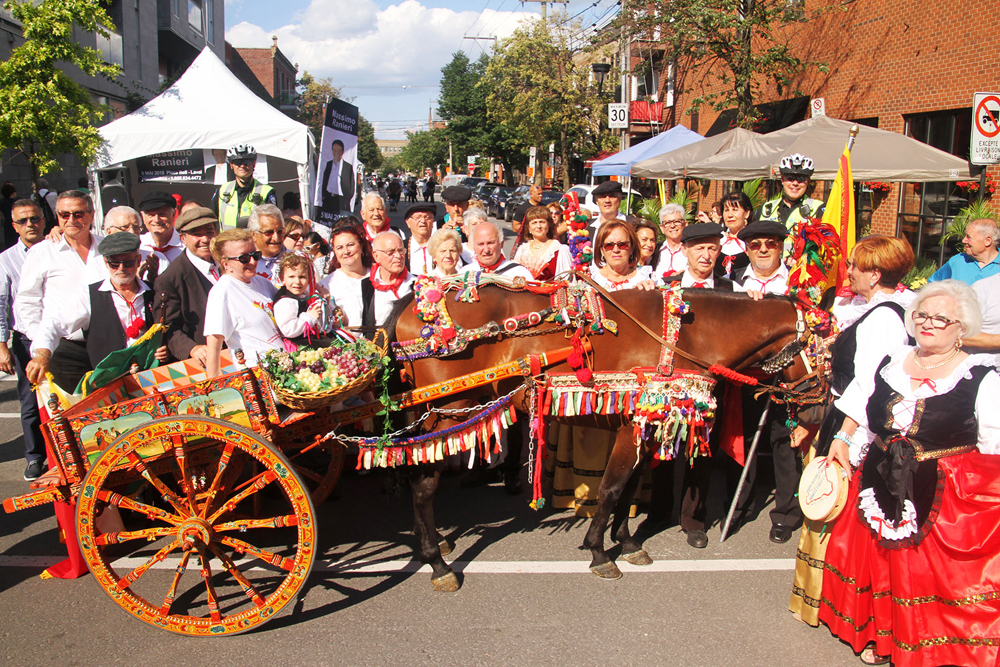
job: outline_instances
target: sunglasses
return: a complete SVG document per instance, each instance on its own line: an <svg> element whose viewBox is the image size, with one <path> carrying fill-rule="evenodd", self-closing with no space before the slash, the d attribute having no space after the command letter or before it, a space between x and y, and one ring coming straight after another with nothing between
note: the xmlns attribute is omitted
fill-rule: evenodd
<svg viewBox="0 0 1000 667"><path fill-rule="evenodd" d="M91 212L87 211L58 211L57 215L61 220L66 221L71 218L77 221L81 221Z"/></svg>
<svg viewBox="0 0 1000 667"><path fill-rule="evenodd" d="M604 251L613 251L616 247L621 250L627 250L631 248L631 242L627 240L626 241L612 242L605 242L602 247Z"/></svg>
<svg viewBox="0 0 1000 667"><path fill-rule="evenodd" d="M301 233L297 232L293 232L291 233L285 234L285 237L291 239L295 241L299 241L303 236Z"/></svg>
<svg viewBox="0 0 1000 667"><path fill-rule="evenodd" d="M131 259L133 260L114 261L110 260L106 260L107 265L111 270L116 270L122 267L129 269L137 267L141 261L141 259Z"/></svg>
<svg viewBox="0 0 1000 667"><path fill-rule="evenodd" d="M790 182L802 183L806 183L809 181L809 177L804 175L786 175L782 176L782 180Z"/></svg>
<svg viewBox="0 0 1000 667"><path fill-rule="evenodd" d="M266 237L271 237L276 235L284 237L284 232L282 228L279 227L274 229L268 230L265 229L255 230L254 233L259 234Z"/></svg>
<svg viewBox="0 0 1000 667"><path fill-rule="evenodd" d="M776 249L781 245L778 241L771 239L765 240L753 240L748 243L748 249L757 251L764 247L768 249Z"/></svg>
<svg viewBox="0 0 1000 667"><path fill-rule="evenodd" d="M255 165L256 160L252 159L242 159L240 160L235 160L230 162L231 166L238 167L248 168Z"/></svg>
<svg viewBox="0 0 1000 667"><path fill-rule="evenodd" d="M13 223L18 225L33 224L38 224L43 222L43 218L40 216L31 216L29 217L13 220L12 221Z"/></svg>
<svg viewBox="0 0 1000 667"><path fill-rule="evenodd" d="M241 264L246 265L253 261L259 261L262 256L262 252L258 250L250 253L246 253L233 257L227 257L224 259L239 261Z"/></svg>

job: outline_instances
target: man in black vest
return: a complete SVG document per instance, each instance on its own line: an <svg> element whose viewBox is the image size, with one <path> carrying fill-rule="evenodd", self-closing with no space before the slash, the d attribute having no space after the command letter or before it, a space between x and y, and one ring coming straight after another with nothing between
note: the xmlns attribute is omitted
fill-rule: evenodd
<svg viewBox="0 0 1000 667"><path fill-rule="evenodd" d="M105 237L98 246L98 251L103 257L109 272L109 278L85 287L71 305L60 310L58 320L46 318L39 328L40 333L32 343L33 360L27 365L26 374L33 383L39 382L48 370L51 353L60 341L74 331L83 329L85 345L91 370L111 352L123 349L135 343L146 332L153 321L153 291L136 275L141 262L139 237L126 231ZM73 391L85 373L63 374L55 379L61 388ZM162 346L154 353L158 361L164 362L168 359L167 346Z"/></svg>
<svg viewBox="0 0 1000 667"><path fill-rule="evenodd" d="M213 260L210 247L211 241L218 233L218 219L210 209L201 206L188 209L179 216L174 225L186 250L177 257L157 280L153 312L158 314L163 313L164 323L167 327L164 339L171 356L175 360L194 359L204 367L207 359L207 351L203 329L208 293L221 275Z"/></svg>

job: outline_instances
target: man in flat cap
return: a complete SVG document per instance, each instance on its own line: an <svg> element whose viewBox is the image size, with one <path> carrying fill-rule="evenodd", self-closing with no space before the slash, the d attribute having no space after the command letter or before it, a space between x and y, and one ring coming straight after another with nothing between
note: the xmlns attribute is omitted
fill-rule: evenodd
<svg viewBox="0 0 1000 667"><path fill-rule="evenodd" d="M598 185L590 194L599 210L597 218L590 223L595 232L606 222L614 220L626 220L626 216L620 213L620 205L623 198L621 182L608 180Z"/></svg>
<svg viewBox="0 0 1000 667"><path fill-rule="evenodd" d="M164 340L173 360L194 359L204 367L207 360L206 338L203 331L208 293L221 274L212 257L210 243L218 233L218 220L212 210L204 207L193 207L182 213L176 221L176 227L185 250L157 280L154 313L163 313L166 330Z"/></svg>
<svg viewBox="0 0 1000 667"><path fill-rule="evenodd" d="M137 235L142 235L142 218L140 213L131 207L122 205L114 207L105 213L103 224L103 232L105 236L116 233L127 232ZM152 287L160 271L160 256L153 251L140 245L140 253L143 260L139 269L138 276Z"/></svg>
<svg viewBox="0 0 1000 667"><path fill-rule="evenodd" d="M462 234L464 213L468 210L472 191L467 187L459 185L454 185L442 189L441 198L447 214L437 220L435 229L446 228L458 230Z"/></svg>
<svg viewBox="0 0 1000 667"><path fill-rule="evenodd" d="M721 250L721 237L724 227L715 223L698 223L684 227L681 237L687 264L683 272L663 277L668 286L679 282L682 287L687 288L694 287L733 292L733 281L713 275L716 262Z"/></svg>
<svg viewBox="0 0 1000 667"><path fill-rule="evenodd" d="M146 194L141 200L138 207L147 233L140 237L142 249L154 254L159 258L160 271L165 270L168 264L174 260L183 252L184 248L174 227L177 201L172 195L163 191L154 191Z"/></svg>
<svg viewBox="0 0 1000 667"><path fill-rule="evenodd" d="M784 225L774 221L758 221L744 227L738 234L738 239L746 244L750 265L734 274L734 287L737 291L750 292L758 292L764 294L785 294L787 290L788 269L781 260L784 240L788 233Z"/></svg>
<svg viewBox="0 0 1000 667"><path fill-rule="evenodd" d="M433 264L427 245L435 229L436 204L428 203L413 204L407 208L404 218L410 233L406 242L407 256L407 268L412 275L425 275L430 274Z"/></svg>
<svg viewBox="0 0 1000 667"><path fill-rule="evenodd" d="M73 391L87 370L91 370L112 352L126 348L138 341L154 321L152 308L153 294L149 287L136 276L141 259L139 251L140 238L133 234L124 232L107 236L99 242L98 250L107 268L108 278L76 289L74 299L62 305L56 317L46 316L32 342L32 359L26 370L29 380L37 384L49 370L60 387L68 391ZM51 362L57 348L67 344L66 336L75 331L84 331L84 341L89 367L82 371L78 368L65 368ZM162 362L167 361L167 348L163 346L156 351L156 358Z"/></svg>

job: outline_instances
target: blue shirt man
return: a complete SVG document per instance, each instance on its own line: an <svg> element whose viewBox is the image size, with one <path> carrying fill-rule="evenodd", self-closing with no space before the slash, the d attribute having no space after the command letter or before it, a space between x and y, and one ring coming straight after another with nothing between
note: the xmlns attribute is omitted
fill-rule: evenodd
<svg viewBox="0 0 1000 667"><path fill-rule="evenodd" d="M963 253L953 257L929 278L928 282L950 279L955 279L971 285L977 281L1000 273L1000 253L997 246L1000 239L1000 231L996 221L989 219L977 219L968 224L963 242L965 249Z"/></svg>

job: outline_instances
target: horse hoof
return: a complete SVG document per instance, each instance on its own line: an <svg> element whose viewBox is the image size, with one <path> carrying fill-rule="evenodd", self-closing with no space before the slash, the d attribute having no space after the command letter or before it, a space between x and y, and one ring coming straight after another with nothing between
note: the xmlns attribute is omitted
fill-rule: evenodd
<svg viewBox="0 0 1000 667"><path fill-rule="evenodd" d="M442 539L438 544L439 551L441 556L444 557L449 555L453 552L453 547L446 539Z"/></svg>
<svg viewBox="0 0 1000 667"><path fill-rule="evenodd" d="M632 565L641 566L647 566L652 564L653 560L643 548L637 551L629 554L622 555L626 561Z"/></svg>
<svg viewBox="0 0 1000 667"><path fill-rule="evenodd" d="M435 591L442 592L457 592L460 588L460 584L457 577L452 571L431 581Z"/></svg>
<svg viewBox="0 0 1000 667"><path fill-rule="evenodd" d="M620 579L622 577L622 573L615 563L612 561L599 565L590 567L591 571L600 578L612 580Z"/></svg>

